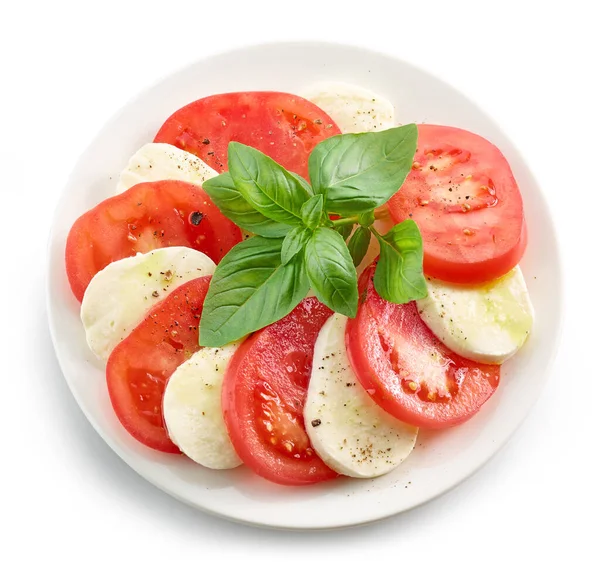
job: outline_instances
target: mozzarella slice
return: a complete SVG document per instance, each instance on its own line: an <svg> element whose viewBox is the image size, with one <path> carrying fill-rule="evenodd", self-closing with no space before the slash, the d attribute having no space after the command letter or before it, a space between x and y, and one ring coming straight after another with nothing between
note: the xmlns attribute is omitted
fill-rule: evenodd
<svg viewBox="0 0 600 573"><path fill-rule="evenodd" d="M416 301L421 317L434 334L450 349L463 357L484 363L500 364L515 354L524 343L532 329L534 314L524 277L518 266L502 277L482 286L473 287L446 283L428 278L428 297Z"/></svg>
<svg viewBox="0 0 600 573"><path fill-rule="evenodd" d="M239 346L239 343L233 343L220 348L202 348L176 370L168 381L163 400L163 415L170 438L187 456L197 463L212 469L228 469L236 467L242 463L237 455L229 438L223 417L221 403L221 392L224 375L229 361Z"/></svg>
<svg viewBox="0 0 600 573"><path fill-rule="evenodd" d="M390 101L370 91L358 86L336 82L322 82L310 87L300 95L321 108L333 119L343 133L356 133L376 131L381 131L395 126L394 115L394 107Z"/></svg>
<svg viewBox="0 0 600 573"><path fill-rule="evenodd" d="M164 143L148 143L136 152L131 158L126 168L121 174L116 190L117 194L123 192L138 183L165 180L180 180L201 186L207 180L219 174L197 157L172 145Z"/></svg>
<svg viewBox="0 0 600 573"><path fill-rule="evenodd" d="M185 247L166 247L113 262L96 274L89 284L85 292L81 307L81 317L86 333L87 342L90 348L99 359L106 360L117 344L127 336L142 320L151 307L179 286L192 279L213 274L216 264L204 253Z"/></svg>
<svg viewBox="0 0 600 573"><path fill-rule="evenodd" d="M321 329L315 345L312 371L304 411L305 426L312 445L323 461L340 474L360 478L373 478L389 472L398 466L409 454L415 446L418 429L400 422L378 406L371 398L353 373L345 350L345 331L347 318L339 314L334 314Z"/></svg>

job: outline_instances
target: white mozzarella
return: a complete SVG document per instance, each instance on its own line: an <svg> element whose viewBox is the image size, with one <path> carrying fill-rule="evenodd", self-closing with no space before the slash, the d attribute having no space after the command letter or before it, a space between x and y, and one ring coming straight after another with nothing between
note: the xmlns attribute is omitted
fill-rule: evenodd
<svg viewBox="0 0 600 573"><path fill-rule="evenodd" d="M115 193L120 193L139 183L163 180L180 180L201 186L207 180L219 174L197 157L172 145L164 143L148 143L138 150L131 158L126 168L121 174Z"/></svg>
<svg viewBox="0 0 600 573"><path fill-rule="evenodd" d="M370 91L358 86L337 82L322 82L310 87L299 95L312 102L328 114L338 126L343 133L356 133L376 131L381 131L395 126L394 117L394 107L390 101Z"/></svg>
<svg viewBox="0 0 600 573"><path fill-rule="evenodd" d="M304 411L305 426L312 445L317 453L325 463L340 474L360 478L372 478L385 474L397 467L410 453L415 445L418 429L401 422L380 408L371 398L354 375L347 356L345 346L345 331L347 318L339 314L334 314L321 329L315 345L312 371Z"/></svg>
<svg viewBox="0 0 600 573"><path fill-rule="evenodd" d="M524 343L532 329L534 314L524 277L518 266L502 277L485 285L471 286L451 284L428 278L428 296L417 303L421 317L434 334L451 350L464 357L478 362L500 364L515 354Z"/></svg>
<svg viewBox="0 0 600 573"><path fill-rule="evenodd" d="M235 451L228 435L222 412L221 401L221 389L226 368L231 358L239 346L239 343L233 343L220 348L202 348L187 361L178 367L169 380L163 397L163 414L169 436L182 452L197 463L212 469L228 469L236 467L242 463Z"/></svg>
<svg viewBox="0 0 600 573"><path fill-rule="evenodd" d="M81 317L86 333L88 345L97 357L106 361L115 346L127 336L142 320L151 307L179 286L192 279L213 274L215 267L214 262L204 253L185 247L167 247L130 257L111 263L93 277L85 292L81 307Z"/></svg>

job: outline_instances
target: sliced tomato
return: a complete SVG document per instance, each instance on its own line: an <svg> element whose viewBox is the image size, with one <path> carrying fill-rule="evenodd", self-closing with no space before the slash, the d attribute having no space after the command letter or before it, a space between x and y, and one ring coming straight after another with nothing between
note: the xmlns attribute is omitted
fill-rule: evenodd
<svg viewBox="0 0 600 573"><path fill-rule="evenodd" d="M411 217L418 225L424 241L424 272L430 276L451 282L472 284L488 281L502 276L514 267L522 257L527 241L522 199L518 186L507 161L499 149L482 137L458 128L432 125L418 125L418 147L413 167L401 189L388 203L391 215L396 223Z"/></svg>
<svg viewBox="0 0 600 573"><path fill-rule="evenodd" d="M170 246L185 246L204 252L216 263L243 238L240 229L224 216L200 187L180 181L169 180L137 184L123 193L106 200L84 214L74 223L67 238L65 258L68 278L74 295L81 301L87 286L95 274L114 261L158 248Z"/></svg>
<svg viewBox="0 0 600 573"><path fill-rule="evenodd" d="M259 475L271 481L285 485L303 485L334 478L337 474L323 463L312 448L304 426L303 411L312 365L314 346L319 331L332 312L314 298L307 298L284 318L249 337L236 352L227 369L224 380L222 399L224 416L230 438L241 460Z"/></svg>
<svg viewBox="0 0 600 573"><path fill-rule="evenodd" d="M420 318L415 302L399 305L383 300L375 290L372 279L375 269L374 263L364 271L360 278L359 289L361 300L356 318L348 321L346 333L346 346L352 367L357 377L376 403L392 415L404 422L419 427L439 429L457 425L471 418L496 390L500 379L500 366L479 364L456 355L439 341Z"/></svg>
<svg viewBox="0 0 600 573"><path fill-rule="evenodd" d="M178 110L168 118L158 132L154 141L171 144L196 155L220 173L227 170L227 146L232 140L257 148L287 169L304 177L308 178L308 157L313 148L320 142L329 137L340 133L339 129L330 117L316 105L296 95L278 92L241 92L214 95L193 102Z"/></svg>
<svg viewBox="0 0 600 573"><path fill-rule="evenodd" d="M166 384L177 367L199 350L198 339L198 326L202 308L211 277L200 277L183 284L154 306L146 317L112 352L107 363L106 374L109 395L116 415L127 431L136 439L150 448L169 453L179 453L178 449L168 436L163 419L162 401Z"/></svg>

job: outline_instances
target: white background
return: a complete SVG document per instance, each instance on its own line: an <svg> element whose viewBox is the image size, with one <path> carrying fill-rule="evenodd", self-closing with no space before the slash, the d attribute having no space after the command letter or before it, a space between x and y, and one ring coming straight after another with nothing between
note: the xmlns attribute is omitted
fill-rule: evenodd
<svg viewBox="0 0 600 573"><path fill-rule="evenodd" d="M394 570L486 572L540 570L598 571L599 455L598 406L600 402L598 358L598 291L600 180L600 115L598 18L591 12L596 2L478 2L421 0L410 2L326 2L206 1L144 2L3 2L0 11L0 232L5 254L0 258L2 385L0 488L0 571L136 571L227 570L254 566L273 571ZM76 158L106 120L139 90L197 58L245 44L288 39L316 39L358 44L397 55L451 82L493 115L527 158L551 204L562 245L567 293L567 312L562 344L552 375L530 416L507 446L479 473L438 501L378 524L345 531L310 533L271 532L230 523L189 509L143 481L104 444L77 408L56 363L48 334L44 297L45 249L54 206Z"/></svg>

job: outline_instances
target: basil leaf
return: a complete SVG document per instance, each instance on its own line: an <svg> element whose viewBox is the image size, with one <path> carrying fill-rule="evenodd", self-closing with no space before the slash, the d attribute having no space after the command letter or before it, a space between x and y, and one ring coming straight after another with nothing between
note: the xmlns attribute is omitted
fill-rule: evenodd
<svg viewBox="0 0 600 573"><path fill-rule="evenodd" d="M301 176L297 174L292 172L288 172L288 174L292 176L304 189L307 193L309 197L313 195L312 187L311 186L308 181Z"/></svg>
<svg viewBox="0 0 600 573"><path fill-rule="evenodd" d="M343 215L353 215L371 210L383 204L400 188L411 168L416 150L418 132L415 123L378 132L336 135L323 141L314 148L309 158L309 172L314 192L326 195L326 211Z"/></svg>
<svg viewBox="0 0 600 573"><path fill-rule="evenodd" d="M283 265L288 264L291 259L304 248L311 235L311 231L304 227L295 227L284 238L281 250L281 261Z"/></svg>
<svg viewBox="0 0 600 573"><path fill-rule="evenodd" d="M423 255L422 238L417 225L413 220L408 219L394 226L386 235L377 237L380 245L380 254L374 277L374 286L379 295L386 300L398 304L402 304L423 298L427 295L427 287L422 268L423 264Z"/></svg>
<svg viewBox="0 0 600 573"><path fill-rule="evenodd" d="M371 232L367 227L359 226L353 234L348 244L348 249L355 267L358 267L366 254L370 243L371 236Z"/></svg>
<svg viewBox="0 0 600 573"><path fill-rule="evenodd" d="M252 233L266 237L283 237L293 228L289 225L271 220L251 206L235 187L231 176L227 171L204 182L202 187L223 214L241 228Z"/></svg>
<svg viewBox="0 0 600 573"><path fill-rule="evenodd" d="M354 227L354 223L349 223L347 224L336 227L335 228L336 231L341 235L345 242L350 235Z"/></svg>
<svg viewBox="0 0 600 573"><path fill-rule="evenodd" d="M307 274L310 281L310 285L319 301L326 305L334 311L350 317L356 316L358 300L357 275L347 247L342 237L335 230L324 227L318 227L313 233L305 248L304 253Z"/></svg>
<svg viewBox="0 0 600 573"><path fill-rule="evenodd" d="M368 227L373 224L375 220L375 216L374 211L368 211L358 216L358 223L364 227Z"/></svg>
<svg viewBox="0 0 600 573"><path fill-rule="evenodd" d="M297 256L284 266L281 262L282 239L260 237L256 236L235 245L225 256L216 268L204 303L200 325L200 346L219 347L238 339L245 335L275 322L289 313L308 294L309 286L303 256Z"/></svg>
<svg viewBox="0 0 600 573"><path fill-rule="evenodd" d="M301 223L301 207L311 194L298 177L293 175L266 155L255 149L237 142L230 142L228 148L228 164L230 173L236 188L255 209L270 219L289 225L296 225Z"/></svg>
<svg viewBox="0 0 600 573"><path fill-rule="evenodd" d="M320 223L323 211L323 195L315 195L305 202L301 209L301 216L304 223L309 229L315 229Z"/></svg>

